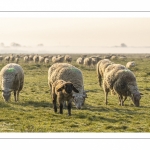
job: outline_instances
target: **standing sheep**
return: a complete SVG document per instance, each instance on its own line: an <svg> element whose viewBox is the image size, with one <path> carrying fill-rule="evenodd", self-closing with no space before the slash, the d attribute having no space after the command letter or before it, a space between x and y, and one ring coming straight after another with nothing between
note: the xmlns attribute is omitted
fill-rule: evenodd
<svg viewBox="0 0 150 150"><path fill-rule="evenodd" d="M104 75L104 72L107 67L113 63L114 62L112 62L108 59L102 59L104 60L100 60L97 64L96 67L96 71L98 79L98 81L101 88L102 83L102 79Z"/></svg>
<svg viewBox="0 0 150 150"><path fill-rule="evenodd" d="M76 61L77 64L82 65L84 61L84 58L83 57L79 57Z"/></svg>
<svg viewBox="0 0 150 150"><path fill-rule="evenodd" d="M128 96L131 97L132 100L135 106L140 106L140 103L141 95L138 89L136 81L136 78L132 72L124 66L119 64L112 64L107 67L104 73L103 88L105 94L105 98L106 104L107 106L107 97L110 90L112 94L117 94L119 99L119 103L122 107L124 105L124 101L126 100Z"/></svg>
<svg viewBox="0 0 150 150"><path fill-rule="evenodd" d="M85 58L84 60L84 64L85 66L89 66L90 67L92 62L92 58L88 57L90 58Z"/></svg>
<svg viewBox="0 0 150 150"><path fill-rule="evenodd" d="M126 67L127 68L129 69L135 67L135 62L133 61L129 62L127 62Z"/></svg>
<svg viewBox="0 0 150 150"><path fill-rule="evenodd" d="M67 63L71 63L72 61L72 57L69 55L65 55L65 58L64 58Z"/></svg>
<svg viewBox="0 0 150 150"><path fill-rule="evenodd" d="M83 77L82 73L79 69L72 65L67 63L56 63L54 64L49 68L48 73L48 84L50 88L50 92L51 91L52 85L56 80L63 80L67 82L71 82L74 86L79 92L80 93L73 93L73 98L74 96L73 100L76 106L76 108L81 109L81 108L84 104L85 99L87 96L85 89L84 91Z"/></svg>
<svg viewBox="0 0 150 150"><path fill-rule="evenodd" d="M8 64L1 69L0 76L0 82L2 91L2 95L5 101L9 101L9 100L11 96L11 92L13 91L14 93L14 97L15 101L19 101L19 92L22 90L24 82L24 72L21 66L17 64L13 63L9 63L11 64Z"/></svg>
<svg viewBox="0 0 150 150"><path fill-rule="evenodd" d="M77 92L75 93L79 93L79 92L74 86L71 82L67 82L63 80L56 80L52 85L52 99L54 107L54 111L57 112L57 101L59 104L60 110L60 114L63 114L63 105L66 100L68 104L68 115L71 115L71 102L73 95L72 91Z"/></svg>
<svg viewBox="0 0 150 150"><path fill-rule="evenodd" d="M39 56L37 55L36 54L33 58L34 63L38 63L39 59Z"/></svg>
<svg viewBox="0 0 150 150"><path fill-rule="evenodd" d="M49 58L45 58L44 62L46 63L44 64L49 64L50 61Z"/></svg>

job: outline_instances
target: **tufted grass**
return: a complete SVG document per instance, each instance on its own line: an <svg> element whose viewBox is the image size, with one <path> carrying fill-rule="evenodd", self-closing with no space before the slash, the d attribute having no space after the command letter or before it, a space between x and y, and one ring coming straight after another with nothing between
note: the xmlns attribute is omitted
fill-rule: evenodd
<svg viewBox="0 0 150 150"><path fill-rule="evenodd" d="M135 107L129 98L125 101L125 106L119 106L117 96L109 93L108 100L108 104L106 107L104 100L104 94L102 88L99 87L97 78L95 68L89 68L84 66L80 66L75 63L75 58L78 56L74 56L73 64L81 69L83 73L85 86L85 90L89 90L88 97L82 110L77 110L73 105L72 112L72 116L67 116L67 109L64 109L64 114L54 113L51 99L47 82L47 75L48 69L52 63L48 65L29 63L31 64L26 64L20 61L20 63L24 70L25 74L25 80L24 87L20 94L20 101L16 103L13 98L13 93L10 102L5 103L0 95L0 132L81 132L79 133L88 132L88 133L95 132L99 133L103 132L107 132L111 133L118 132L122 133L123 132L131 133L140 132L150 132L150 122L149 118L150 114L150 68L149 66L150 60L145 58L140 55L133 55L124 61L120 60L113 61L116 63L120 63L125 65L127 61L133 60L136 62L137 66L132 70L135 74L137 78L137 82L139 89L144 95L141 100L140 107ZM1 68L6 64L1 62L0 67Z"/></svg>

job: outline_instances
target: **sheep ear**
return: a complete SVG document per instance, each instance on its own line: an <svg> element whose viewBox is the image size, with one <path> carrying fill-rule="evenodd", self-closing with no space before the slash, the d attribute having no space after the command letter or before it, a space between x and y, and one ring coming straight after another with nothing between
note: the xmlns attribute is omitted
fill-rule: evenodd
<svg viewBox="0 0 150 150"><path fill-rule="evenodd" d="M75 85L72 85L73 89L74 92L79 93L79 91L73 86Z"/></svg>

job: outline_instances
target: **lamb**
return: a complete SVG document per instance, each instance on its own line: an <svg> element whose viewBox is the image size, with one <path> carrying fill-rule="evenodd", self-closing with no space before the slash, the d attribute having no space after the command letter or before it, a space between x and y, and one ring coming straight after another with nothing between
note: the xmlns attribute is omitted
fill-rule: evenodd
<svg viewBox="0 0 150 150"><path fill-rule="evenodd" d="M14 97L15 101L19 101L19 92L22 90L24 82L24 72L21 66L15 63L11 63L6 65L1 69L0 76L0 81L2 92L2 96L6 102L8 102L11 96L11 92L13 91L14 93Z"/></svg>
<svg viewBox="0 0 150 150"><path fill-rule="evenodd" d="M63 80L56 80L52 85L52 99L54 107L54 111L57 112L57 101L59 104L60 110L60 114L63 114L63 105L66 100L68 104L68 114L70 117L71 113L71 102L73 101L71 101L73 97L73 95L72 91L77 92L75 93L79 93L79 92L74 86L71 82L67 82Z"/></svg>
<svg viewBox="0 0 150 150"><path fill-rule="evenodd" d="M50 88L50 92L51 91L52 85L56 80L63 80L67 82L70 81L79 92L80 93L73 93L73 101L75 104L77 109L81 109L81 108L84 104L85 98L87 98L87 94L85 93L88 92L84 90L83 77L81 70L80 70L74 66L70 64L66 63L57 63L53 64L49 69L48 72L48 84Z"/></svg>
<svg viewBox="0 0 150 150"><path fill-rule="evenodd" d="M96 66L96 71L98 79L98 81L101 88L102 85L102 77L103 79L105 69L110 65L114 63L112 62L108 59L103 59L99 61Z"/></svg>
<svg viewBox="0 0 150 150"><path fill-rule="evenodd" d="M126 68L131 69L129 68L135 67L135 62L133 61L129 62L127 62L126 67Z"/></svg>
<svg viewBox="0 0 150 150"><path fill-rule="evenodd" d="M124 101L126 100L128 96L131 97L132 100L135 106L140 106L140 102L141 96L142 95L139 91L137 86L136 79L135 75L128 69L124 66L119 64L110 64L106 69L104 73L103 85L103 89L105 94L105 101L107 106L107 99L108 93L110 90L112 94L117 94L119 99L119 103L122 107L124 105Z"/></svg>

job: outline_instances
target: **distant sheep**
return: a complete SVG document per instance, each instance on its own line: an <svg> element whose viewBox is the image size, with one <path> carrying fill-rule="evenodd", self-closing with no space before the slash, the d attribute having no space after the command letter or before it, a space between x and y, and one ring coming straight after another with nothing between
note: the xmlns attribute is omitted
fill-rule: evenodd
<svg viewBox="0 0 150 150"><path fill-rule="evenodd" d="M77 64L82 65L84 61L84 58L83 57L79 57L76 61Z"/></svg>
<svg viewBox="0 0 150 150"><path fill-rule="evenodd" d="M63 114L63 105L66 100L68 104L68 115L71 115L71 106L73 95L72 91L77 92L75 93L79 93L79 92L74 86L71 82L67 82L63 80L56 80L52 85L52 99L54 107L54 111L57 112L57 101L59 104L60 110L60 114Z"/></svg>
<svg viewBox="0 0 150 150"><path fill-rule="evenodd" d="M43 63L44 61L44 57L40 56L39 57L39 63Z"/></svg>
<svg viewBox="0 0 150 150"><path fill-rule="evenodd" d="M10 59L10 56L7 56L4 58L7 63L9 63Z"/></svg>
<svg viewBox="0 0 150 150"><path fill-rule="evenodd" d="M11 64L8 64L1 69L0 76L0 81L2 92L2 97L3 97L5 101L9 101L9 100L11 96L11 92L13 91L14 93L14 97L15 101L19 101L19 92L22 90L24 82L24 72L21 66L17 64L13 63L9 63Z"/></svg>
<svg viewBox="0 0 150 150"><path fill-rule="evenodd" d="M36 54L33 58L34 63L38 63L39 59L39 56L37 55Z"/></svg>
<svg viewBox="0 0 150 150"><path fill-rule="evenodd" d="M126 67L127 68L129 69L135 67L135 65L136 65L134 61L130 61L132 62L127 62Z"/></svg>
<svg viewBox="0 0 150 150"><path fill-rule="evenodd" d="M29 58L26 54L26 56L23 57L25 58L23 58L25 63L28 63L29 62Z"/></svg>
<svg viewBox="0 0 150 150"><path fill-rule="evenodd" d="M48 84L50 88L50 92L51 91L52 85L56 80L63 80L67 82L70 81L79 92L80 93L73 93L73 102L75 103L76 107L76 108L81 109L81 108L84 104L85 99L87 96L86 91L84 89L83 76L81 70L70 64L66 63L57 63L53 64L49 69L48 72Z"/></svg>
<svg viewBox="0 0 150 150"><path fill-rule="evenodd" d="M72 57L69 55L65 55L65 56L64 60L68 63L71 63L72 61Z"/></svg>
<svg viewBox="0 0 150 150"><path fill-rule="evenodd" d="M89 66L90 67L92 62L92 58L88 57L84 59L84 64L85 66Z"/></svg>
<svg viewBox="0 0 150 150"><path fill-rule="evenodd" d="M46 63L44 64L48 64L50 62L49 58L45 58L44 62Z"/></svg>
<svg viewBox="0 0 150 150"><path fill-rule="evenodd" d="M103 85L103 89L105 94L105 98L106 104L107 106L108 101L107 97L110 90L112 94L117 94L119 99L119 103L122 107L124 105L124 101L126 100L128 96L131 97L132 100L135 106L140 106L141 93L139 91L137 86L136 79L135 75L128 69L124 66L119 64L110 64L106 69L104 73Z"/></svg>

